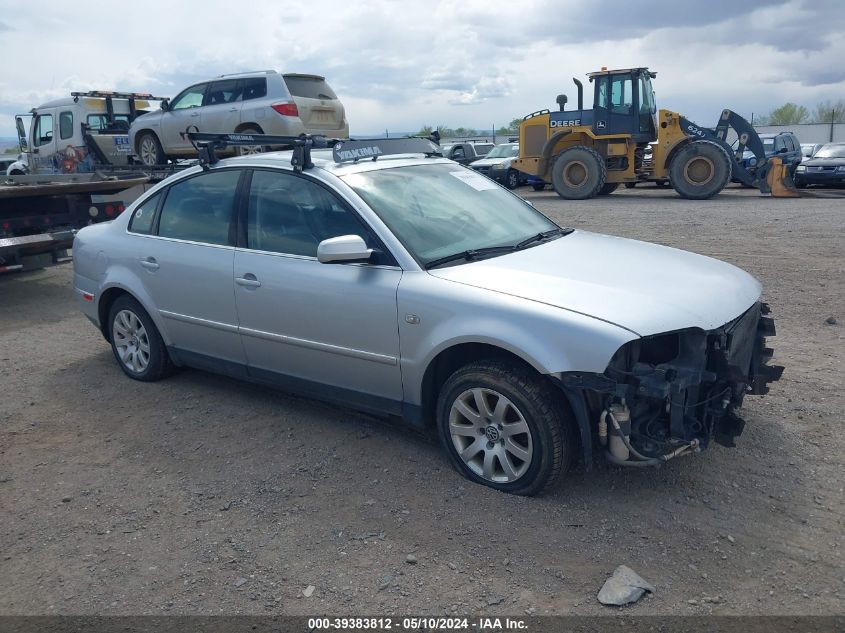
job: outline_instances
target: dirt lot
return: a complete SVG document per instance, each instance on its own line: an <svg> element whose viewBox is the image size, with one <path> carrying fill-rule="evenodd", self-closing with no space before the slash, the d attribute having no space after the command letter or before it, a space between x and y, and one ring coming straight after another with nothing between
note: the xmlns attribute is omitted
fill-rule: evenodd
<svg viewBox="0 0 845 633"><path fill-rule="evenodd" d="M524 194L561 224L672 245L731 261L760 278L776 319L775 360L788 368L767 397L746 399L747 427L736 449L715 448L699 456L677 460L658 470L623 470L601 464L595 473L574 472L545 498L516 498L468 483L452 470L437 444L405 428L350 411L194 371L184 371L160 384L129 381L117 368L108 345L74 307L69 266L0 278L0 614L320 613L609 613L595 600L599 587L618 564L627 564L656 586L656 592L625 611L634 614L840 614L845 612L845 494L843 326L845 319L845 199L773 200L733 188L712 201L692 202L655 188L637 188L596 200L564 203L552 192ZM309 599L300 594L309 584L316 588Z"/></svg>

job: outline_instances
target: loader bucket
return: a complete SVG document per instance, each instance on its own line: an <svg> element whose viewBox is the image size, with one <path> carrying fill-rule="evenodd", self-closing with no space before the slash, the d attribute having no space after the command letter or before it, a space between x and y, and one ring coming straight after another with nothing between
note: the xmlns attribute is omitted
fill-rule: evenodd
<svg viewBox="0 0 845 633"><path fill-rule="evenodd" d="M783 160L779 157L773 157L769 159L770 167L765 177L772 197L787 198L796 198L801 196L790 175L788 166L783 164Z"/></svg>

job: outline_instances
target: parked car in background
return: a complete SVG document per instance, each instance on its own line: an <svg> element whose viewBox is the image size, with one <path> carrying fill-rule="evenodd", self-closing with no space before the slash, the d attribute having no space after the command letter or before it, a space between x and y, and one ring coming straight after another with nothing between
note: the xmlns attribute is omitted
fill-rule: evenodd
<svg viewBox="0 0 845 633"><path fill-rule="evenodd" d="M802 147L795 134L791 132L779 132L781 133L759 134L766 157L778 156L782 159L784 164L789 167L789 173L793 175L796 167L800 164L803 158L802 153ZM757 159L752 152L746 149L741 158L742 165L752 174L756 169ZM736 150L738 141L734 141L732 147ZM732 182L738 182L735 178Z"/></svg>
<svg viewBox="0 0 845 633"><path fill-rule="evenodd" d="M845 185L845 143L829 143L824 145L816 152L812 158L806 159L797 167L794 177L795 186L804 187L811 185L819 185L838 186Z"/></svg>
<svg viewBox="0 0 845 633"><path fill-rule="evenodd" d="M813 157L816 153L824 144L822 143L801 143L802 156L805 158L809 158Z"/></svg>
<svg viewBox="0 0 845 633"><path fill-rule="evenodd" d="M131 125L129 132L130 145L142 163L149 165L164 164L169 158L196 156L196 151L190 141L180 135L190 127L208 133L244 133L297 136L302 133L323 135L332 138L348 138L348 126L343 105L322 76L305 74L280 74L274 70L220 76L188 87L171 100L163 102L161 110L137 118ZM239 146L236 151L240 154L252 154L267 149L260 146Z"/></svg>
<svg viewBox="0 0 845 633"><path fill-rule="evenodd" d="M527 175L511 167L513 160L518 157L519 147L516 142L497 145L483 158L470 163L469 167L504 185L509 189L514 189L520 185L527 183Z"/></svg>
<svg viewBox="0 0 845 633"><path fill-rule="evenodd" d="M443 157L465 165L484 157L493 149L495 143L489 142L478 142L469 141L465 142L458 142L451 144L443 144L442 149Z"/></svg>
<svg viewBox="0 0 845 633"><path fill-rule="evenodd" d="M291 152L231 158L185 170L150 190L114 221L81 229L74 243L74 285L79 307L110 343L118 366L131 379L151 382L167 376L176 364L206 369L387 415L401 415L409 422L438 433L453 464L469 480L511 493L530 495L546 489L578 459L590 465L594 449L621 466L657 466L677 456L698 453L714 441L730 447L745 426L738 412L745 395L767 393L766 383L779 378L782 368L765 365L772 352L764 343L776 332L757 279L728 263L673 248L559 227L527 202L479 174L439 157L439 148L425 139L347 141L292 164Z"/></svg>

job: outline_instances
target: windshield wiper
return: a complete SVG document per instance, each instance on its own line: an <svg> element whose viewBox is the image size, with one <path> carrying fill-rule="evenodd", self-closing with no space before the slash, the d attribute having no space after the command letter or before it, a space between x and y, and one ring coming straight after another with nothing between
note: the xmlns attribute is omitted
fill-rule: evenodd
<svg viewBox="0 0 845 633"><path fill-rule="evenodd" d="M522 249L531 244L543 241L555 236L564 235L568 235L575 230L571 228L563 228L557 227L557 228L542 232L528 238L516 244L514 248L516 250Z"/></svg>
<svg viewBox="0 0 845 633"><path fill-rule="evenodd" d="M450 262L462 260L471 261L490 255L494 255L514 251L516 247L512 246L494 246L475 249L470 249L433 260L425 264L425 269L431 269Z"/></svg>

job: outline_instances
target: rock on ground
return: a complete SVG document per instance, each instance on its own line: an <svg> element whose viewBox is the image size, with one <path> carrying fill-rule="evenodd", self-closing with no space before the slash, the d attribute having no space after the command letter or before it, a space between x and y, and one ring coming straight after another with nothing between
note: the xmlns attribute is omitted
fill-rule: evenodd
<svg viewBox="0 0 845 633"><path fill-rule="evenodd" d="M604 584L598 594L598 599L602 604L619 606L635 602L647 591L653 593L655 590L654 586L646 581L630 568L624 565L619 565L613 574Z"/></svg>

